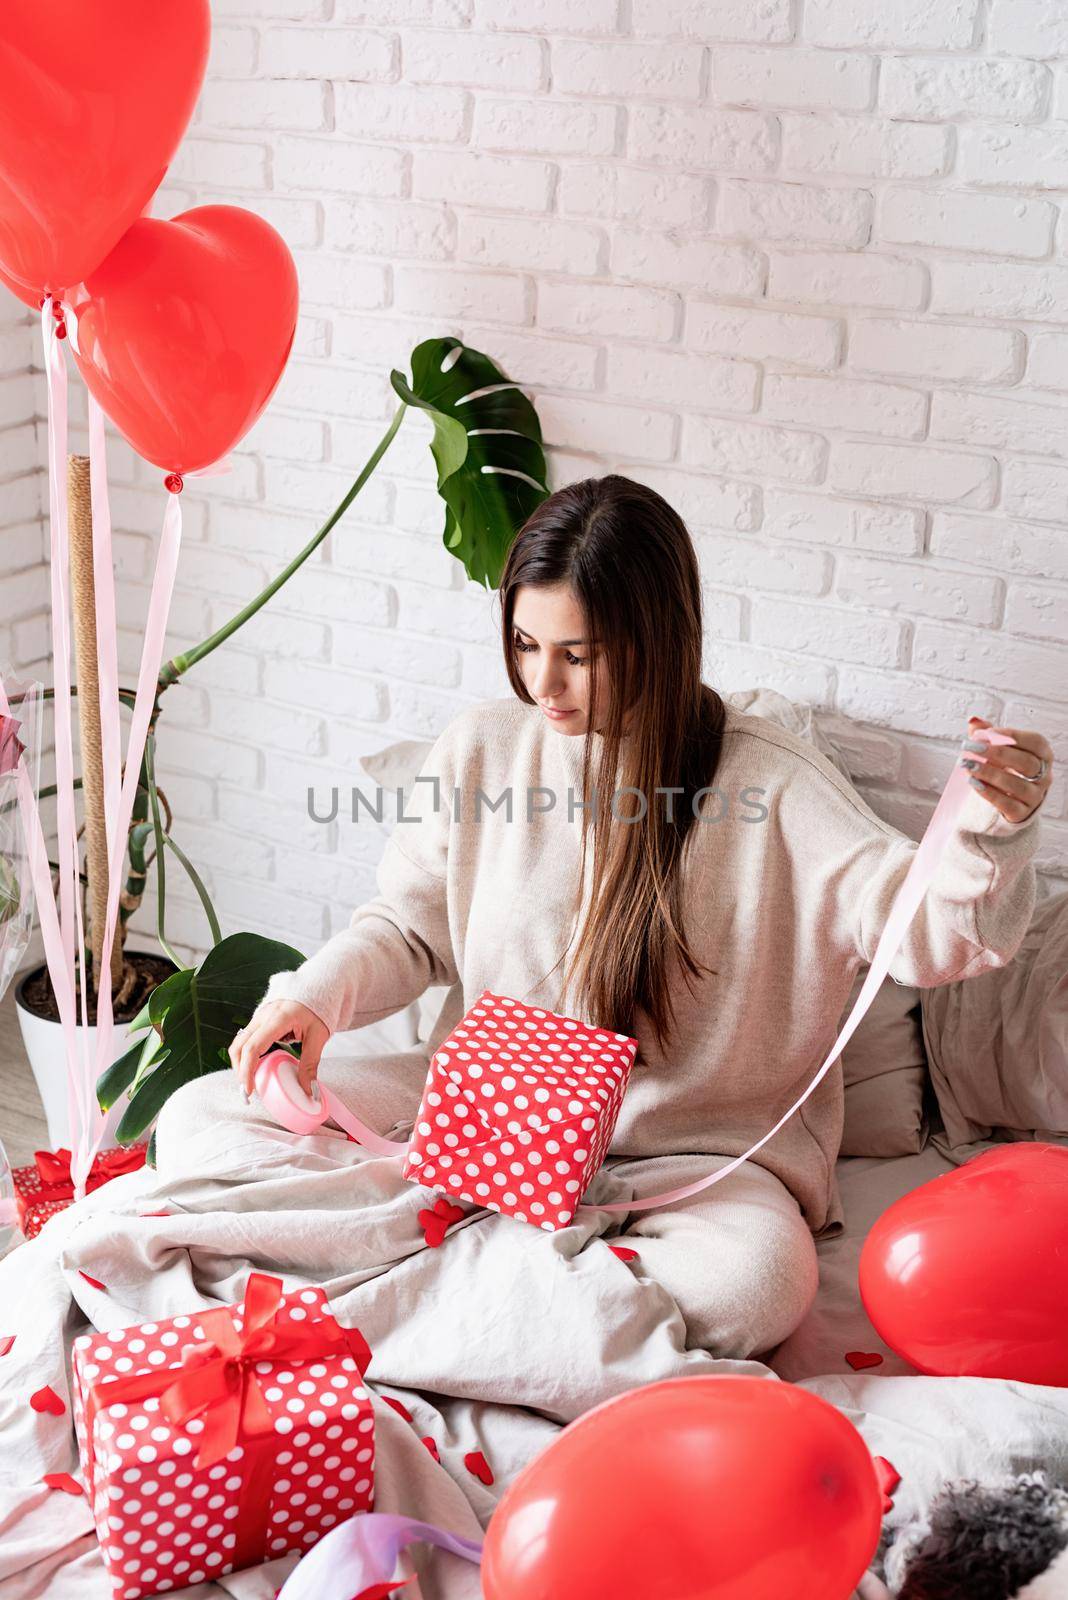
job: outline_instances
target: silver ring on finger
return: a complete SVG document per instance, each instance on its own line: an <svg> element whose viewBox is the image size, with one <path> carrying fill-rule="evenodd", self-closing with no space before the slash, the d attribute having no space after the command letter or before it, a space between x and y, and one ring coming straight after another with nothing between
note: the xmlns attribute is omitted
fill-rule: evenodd
<svg viewBox="0 0 1068 1600"><path fill-rule="evenodd" d="M1048 761L1044 758L1040 758L1040 768L1038 774L1031 777L1021 774L1018 775L1029 783L1040 783L1044 780L1048 772Z"/></svg>

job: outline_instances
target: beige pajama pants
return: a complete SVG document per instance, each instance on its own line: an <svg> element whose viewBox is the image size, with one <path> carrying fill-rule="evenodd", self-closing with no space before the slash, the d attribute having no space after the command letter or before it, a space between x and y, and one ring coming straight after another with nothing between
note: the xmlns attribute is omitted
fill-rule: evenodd
<svg viewBox="0 0 1068 1600"><path fill-rule="evenodd" d="M719 1357L741 1359L765 1357L797 1327L815 1299L819 1274L814 1240L794 1197L771 1171L750 1160L699 1196L648 1211L613 1214L609 1233L639 1252L635 1270L665 1288L677 1304L686 1324L688 1345ZM157 1125L157 1168L162 1179L191 1177L186 1158L207 1134L215 1150L233 1151L235 1167L247 1164L241 1145L300 1139L277 1128L255 1096L246 1105L232 1070L224 1069L182 1086L163 1107ZM387 1136L405 1138L414 1120L427 1070L426 1055L417 1050L388 1055L323 1057L319 1079L361 1118ZM609 1158L606 1167L629 1183L636 1198L679 1187L727 1164L732 1157L691 1154L639 1159Z"/></svg>

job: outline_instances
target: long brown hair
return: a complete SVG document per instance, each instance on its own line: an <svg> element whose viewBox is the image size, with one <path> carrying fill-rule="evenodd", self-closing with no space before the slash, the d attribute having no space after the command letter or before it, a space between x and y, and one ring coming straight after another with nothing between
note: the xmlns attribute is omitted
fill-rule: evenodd
<svg viewBox="0 0 1068 1600"><path fill-rule="evenodd" d="M504 655L510 682L520 700L534 704L524 683L514 640L513 614L518 588L568 585L585 613L588 637L601 643L589 660L589 704L604 705L600 764L593 774L593 740L584 739L581 799L596 797L596 808L582 811L582 862L585 869L589 828L595 820L591 899L564 987L576 982L592 1025L633 1033L635 1007L644 1009L664 1049L674 1017L669 966L678 961L687 981L708 968L694 958L683 927L680 864L687 835L697 821L692 800L697 791L713 785L722 747L725 709L719 694L702 682L702 602L698 559L684 521L657 492L624 476L613 474L568 484L545 499L526 521L510 547L500 585ZM657 787L682 789L670 805ZM598 700L598 677L604 672L608 693Z"/></svg>

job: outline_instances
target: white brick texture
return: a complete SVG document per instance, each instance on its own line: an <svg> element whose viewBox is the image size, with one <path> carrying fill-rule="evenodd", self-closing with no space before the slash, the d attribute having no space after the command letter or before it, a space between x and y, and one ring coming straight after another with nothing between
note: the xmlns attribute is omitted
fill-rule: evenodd
<svg viewBox="0 0 1068 1600"><path fill-rule="evenodd" d="M294 355L265 416L239 447L227 477L186 486L187 527L171 635L192 644L222 623L312 537L381 438L396 405L388 378L421 339L451 333L490 355L533 398L542 422L551 486L614 470L659 491L689 523L702 565L707 608L706 675L724 690L765 684L816 704L846 736L868 798L915 824L927 815L970 712L1048 732L1068 766L1068 11L1066 0L282 0L216 0L211 68L195 116L152 214L166 217L202 203L242 204L270 220L289 242L299 271L302 313ZM370 483L314 556L259 617L163 702L158 759L171 799L231 927L254 927L313 949L373 887L380 836L306 818L305 790L358 779L357 757L397 738L430 738L467 702L507 690L495 607L446 551L427 418L410 413ZM47 672L43 385L34 319L8 299L0 323L1 657ZM158 474L115 438L111 451L125 679L134 672L161 506ZM1042 857L1042 891L1068 886L1068 786L1056 786ZM191 951L205 934L194 897L175 884L177 929ZM84 400L74 377L72 448L84 448Z"/></svg>

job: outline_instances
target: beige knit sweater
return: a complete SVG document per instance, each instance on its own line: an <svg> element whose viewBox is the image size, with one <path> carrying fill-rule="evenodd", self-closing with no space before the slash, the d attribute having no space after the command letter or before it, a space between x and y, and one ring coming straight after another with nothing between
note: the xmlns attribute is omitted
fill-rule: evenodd
<svg viewBox="0 0 1068 1600"><path fill-rule="evenodd" d="M675 1043L662 1054L641 1010L631 1030L641 1045L609 1154L649 1157L688 1152L740 1154L775 1124L815 1074L832 1043L858 967L869 963L916 844L876 816L834 766L805 741L768 720L728 708L723 751L706 817L691 828L683 858L685 927L697 957L719 972L678 986ZM457 714L433 744L420 775L441 783L418 782L386 845L377 873L378 895L354 911L349 924L295 971L272 976L264 999L294 998L312 1008L332 1032L360 1027L395 1013L436 983L451 986L428 1045L432 1052L484 989L559 1010L563 965L543 981L572 937L588 901L590 873L580 889L582 736L564 736L535 708L513 697L483 701ZM929 987L1004 965L1021 943L1035 904L1036 817L1011 825L971 788L957 829L890 971L899 983ZM843 1125L843 1069L836 1063L806 1103L754 1157L787 1184L817 1238L842 1232L843 1216L834 1168ZM510 789L513 809L492 806ZM588 1020L570 996L567 1013Z"/></svg>

